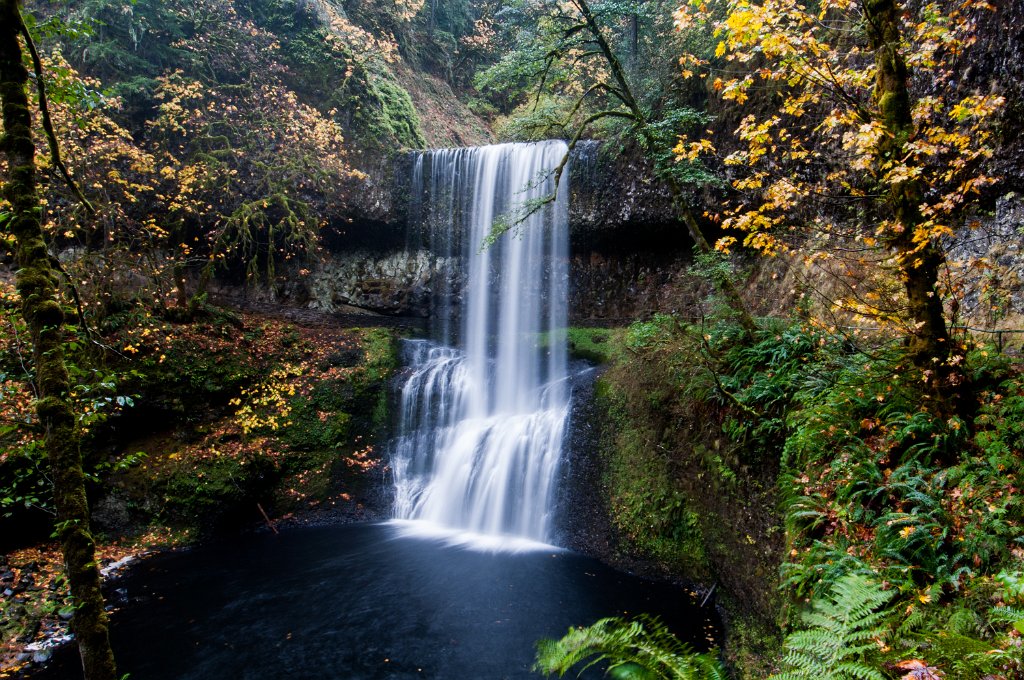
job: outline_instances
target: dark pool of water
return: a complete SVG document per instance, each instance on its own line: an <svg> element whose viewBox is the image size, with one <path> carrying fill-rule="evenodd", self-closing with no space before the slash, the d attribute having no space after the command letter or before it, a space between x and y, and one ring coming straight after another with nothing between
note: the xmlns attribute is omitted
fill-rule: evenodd
<svg viewBox="0 0 1024 680"><path fill-rule="evenodd" d="M581 555L553 550L510 553L479 552L420 538L399 537L391 525L368 524L291 530L280 535L266 534L146 560L116 584L125 598L112 620L112 638L120 669L134 680L186 679L341 678L418 678L471 679L538 678L530 671L536 639L562 636L570 626L590 624L600 617L648 612L660 615L677 634L705 650L713 613L699 608L689 592L617 572ZM80 677L75 649L66 648L57 653L49 667L32 677L68 680Z"/></svg>

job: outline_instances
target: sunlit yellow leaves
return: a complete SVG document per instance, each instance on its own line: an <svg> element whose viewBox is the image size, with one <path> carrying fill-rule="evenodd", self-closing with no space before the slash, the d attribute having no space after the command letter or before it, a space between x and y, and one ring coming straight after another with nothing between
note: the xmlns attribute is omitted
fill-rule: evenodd
<svg viewBox="0 0 1024 680"><path fill-rule="evenodd" d="M742 116L734 131L735 146L718 141L737 198L716 216L724 228L744 233L720 241L718 248L727 251L739 242L771 255L797 242L812 250L800 252L807 262L839 267L837 259L851 262L855 252L875 252L874 260L846 268L848 276L873 268L896 270L865 281L843 305L844 312L885 321L898 319L898 309L904 304L903 279L922 259L922 251L951 234L971 200L997 179L979 170L992 153L994 125L1006 104L995 94L949 95L946 85L962 68L955 60L974 39L971 15L988 4L979 0L966 0L953 8L932 3L902 14L899 53L910 69L912 126L895 129L882 113L878 94L876 56L868 51L862 4L853 0L826 0L808 5L792 0L731 0L723 17L715 20L692 0L676 14L679 30L712 30L714 56L710 65L684 55L684 76L708 76L712 90ZM691 159L701 150L690 142L676 146L677 157ZM849 207L847 222L829 223L823 216L842 212ZM896 207L900 196L912 196L918 205ZM903 254L896 258L896 243Z"/></svg>
<svg viewBox="0 0 1024 680"><path fill-rule="evenodd" d="M716 241L715 245L715 249L720 252L727 254L731 252L731 247L736 243L737 239L732 236L723 236Z"/></svg>
<svg viewBox="0 0 1024 680"><path fill-rule="evenodd" d="M784 249L783 244L771 234L766 231L753 231L746 236L743 244L747 247L757 251L766 256L774 256Z"/></svg>
<svg viewBox="0 0 1024 680"><path fill-rule="evenodd" d="M896 185L903 184L907 182L919 179L922 177L924 170L921 166L902 163L886 164L884 173L881 179L885 184Z"/></svg>
<svg viewBox="0 0 1024 680"><path fill-rule="evenodd" d="M764 26L761 8L753 6L749 3L740 1L736 4L718 31L728 36L730 44L734 45L749 44L757 40Z"/></svg>
<svg viewBox="0 0 1024 680"><path fill-rule="evenodd" d="M764 180L768 173L760 172L736 180L732 183L734 188L740 191L746 191L763 188ZM739 164L737 159L729 164Z"/></svg>
<svg viewBox="0 0 1024 680"><path fill-rule="evenodd" d="M872 121L845 131L842 137L842 148L851 152L850 166L853 170L862 171L870 170L877 161L877 150L879 144L886 132L881 122L877 121Z"/></svg>
<svg viewBox="0 0 1024 680"><path fill-rule="evenodd" d="M964 123L971 119L983 119L990 118L1003 108L1005 104L1005 98L997 95L978 95L966 97L951 108L948 116L958 123Z"/></svg>
<svg viewBox="0 0 1024 680"><path fill-rule="evenodd" d="M689 161L696 161L701 155L715 153L715 148L711 141L707 139L703 139L696 141L691 141L684 136L681 136L673 152L677 158L684 158Z"/></svg>
<svg viewBox="0 0 1024 680"><path fill-rule="evenodd" d="M259 429L275 430L289 424L288 417L291 413L290 398L295 396L296 388L294 378L301 375L301 366L288 364L275 370L262 382L252 387L243 389L240 397L232 399L228 402L237 409L233 418L245 436Z"/></svg>
<svg viewBox="0 0 1024 680"><path fill-rule="evenodd" d="M765 155L776 150L774 143L773 130L780 122L780 117L774 116L766 120L760 121L752 114L743 119L737 129L736 134L742 141L747 142L748 146L744 160L744 163L755 164Z"/></svg>
<svg viewBox="0 0 1024 680"><path fill-rule="evenodd" d="M685 4L679 6L673 15L675 28L680 31L687 30L704 21L708 14L709 9L707 4L702 0L690 0Z"/></svg>

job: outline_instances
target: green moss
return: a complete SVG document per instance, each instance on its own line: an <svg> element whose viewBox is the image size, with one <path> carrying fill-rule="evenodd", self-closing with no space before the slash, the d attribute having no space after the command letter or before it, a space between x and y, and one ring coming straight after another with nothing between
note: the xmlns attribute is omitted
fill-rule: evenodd
<svg viewBox="0 0 1024 680"><path fill-rule="evenodd" d="M233 325L199 324L166 327L176 332L162 348L163 360L150 356L139 391L146 393L136 400L172 416L176 429L149 442L152 464L132 471L118 485L139 521L199 529L201 534L260 521L255 504L260 503L273 517L364 486L377 456L373 448L389 419L387 386L398 361L395 332L385 329L347 329L340 337L266 323L239 330ZM293 369L277 373L274 386L288 401L275 427L268 420L241 434L230 398L263 393L267 377L286 364ZM255 408L282 409L280 404Z"/></svg>
<svg viewBox="0 0 1024 680"><path fill-rule="evenodd" d="M737 680L762 680L779 671L779 660L782 656L782 635L778 627L753 615L746 604L727 594L718 598L727 628L727 637L722 649L723 657Z"/></svg>
<svg viewBox="0 0 1024 680"><path fill-rule="evenodd" d="M700 517L688 504L685 496L673 477L670 461L660 449L657 432L632 416L625 395L609 382L600 379L597 390L600 409L611 426L604 429L601 445L605 466L605 484L609 491L610 514L616 527L636 549L673 570L693 578L706 578L709 574L709 566L705 552Z"/></svg>
<svg viewBox="0 0 1024 680"><path fill-rule="evenodd" d="M604 328L580 327L570 327L562 331L556 331L554 337L565 340L570 357L599 364L609 363L616 346L612 339L617 330ZM540 335L538 342L543 349L551 345L552 334L545 332Z"/></svg>
<svg viewBox="0 0 1024 680"><path fill-rule="evenodd" d="M311 397L298 399L294 402L289 425L281 431L280 436L292 450L309 451L329 449L334 450L347 445L350 436L353 416L348 411L356 410L351 386L341 380L317 385Z"/></svg>
<svg viewBox="0 0 1024 680"><path fill-rule="evenodd" d="M350 449L353 436L368 439L378 434L388 421L387 381L398 364L397 349L394 333L388 329L373 328L353 330L360 349L328 356L327 365L344 365L355 363L339 377L320 381L308 395L298 396L291 400L290 424L280 432L280 436L292 449L304 451Z"/></svg>
<svg viewBox="0 0 1024 680"><path fill-rule="evenodd" d="M204 532L256 517L256 504L268 495L277 476L274 466L268 458L257 455L240 457L215 455L206 459L183 461L168 468L156 481L154 492L160 494L162 502L160 518L176 526L194 527Z"/></svg>
<svg viewBox="0 0 1024 680"><path fill-rule="evenodd" d="M596 385L603 461L610 514L622 545L654 560L673 574L718 585L719 602L736 604L729 616L726 656L738 678L767 678L779 644L777 587L781 545L774 491L775 472L771 464L750 465L746 452L721 430L731 409L720 401L708 372L702 333L682 325L674 317L662 315L609 335L604 350L611 365ZM748 457L763 460L758 452Z"/></svg>
<svg viewBox="0 0 1024 680"><path fill-rule="evenodd" d="M373 375L378 378L399 366L397 338L393 331L383 328L357 329L365 354L365 361L367 368L371 370Z"/></svg>
<svg viewBox="0 0 1024 680"><path fill-rule="evenodd" d="M600 364L608 363L611 359L614 345L610 341L614 330L601 328L586 328L570 327L568 331L568 345L570 356Z"/></svg>
<svg viewBox="0 0 1024 680"><path fill-rule="evenodd" d="M140 379L128 389L143 393L142 401L165 412L189 419L195 419L208 414L197 413L195 409L202 404L223 405L243 387L263 377L266 367L236 347L224 347L211 349L203 342L184 337L175 340L161 355L145 357L140 368Z"/></svg>
<svg viewBox="0 0 1024 680"><path fill-rule="evenodd" d="M419 118L409 93L389 76L370 74L365 81L365 94L359 98L359 103L356 110L356 119L361 125L381 146L390 147L421 148L426 145Z"/></svg>

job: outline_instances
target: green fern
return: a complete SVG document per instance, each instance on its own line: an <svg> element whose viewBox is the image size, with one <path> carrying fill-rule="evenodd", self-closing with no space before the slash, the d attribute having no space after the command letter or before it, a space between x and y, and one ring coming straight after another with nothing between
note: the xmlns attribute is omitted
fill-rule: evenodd
<svg viewBox="0 0 1024 680"><path fill-rule="evenodd" d="M600 662L608 662L607 674L614 678L636 680L725 680L727 676L714 653L700 654L671 634L664 624L652 617L642 616L629 622L620 618L604 618L585 628L573 628L559 640L544 639L537 643L537 656L534 669L547 675L556 674L561 677L579 664L583 664L577 675Z"/></svg>
<svg viewBox="0 0 1024 680"><path fill-rule="evenodd" d="M772 676L772 680L807 680L825 678L832 680L884 680L885 676L870 662L878 653L878 640L884 637L887 628L885 622L888 612L882 607L890 601L892 594L881 590L877 583L859 574L850 574L836 581L828 594L813 601L811 610L804 614L803 620L807 628L787 635L783 661L787 668L785 672Z"/></svg>

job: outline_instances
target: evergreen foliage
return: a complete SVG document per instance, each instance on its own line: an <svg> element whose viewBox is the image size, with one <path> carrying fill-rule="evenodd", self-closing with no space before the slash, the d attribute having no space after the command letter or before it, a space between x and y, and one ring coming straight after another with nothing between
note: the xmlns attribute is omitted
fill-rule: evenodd
<svg viewBox="0 0 1024 680"><path fill-rule="evenodd" d="M726 673L713 653L698 654L688 645L680 641L657 619L643 616L631 621L618 618L604 618L587 627L572 629L560 640L541 640L537 645L537 660L533 669L549 675L556 674L562 678L573 669L579 667L579 673L601 663L607 663L607 674L614 678L638 680L726 680Z"/></svg>
<svg viewBox="0 0 1024 680"><path fill-rule="evenodd" d="M784 672L772 676L772 680L815 680L826 677L835 680L886 680L873 661L879 656L880 645L887 632L886 619L888 612L883 608L892 598L892 593L883 591L877 582L856 574L850 574L836 581L828 593L812 602L811 610L803 614L802 620L806 628L787 635L783 660L787 668Z"/></svg>
<svg viewBox="0 0 1024 680"><path fill-rule="evenodd" d="M886 583L878 599L903 615L866 617L879 642L850 644L850 661L869 665L876 677L903 677L909 669L961 678L1010 677L1017 666L1020 582L1024 511L1017 486L1023 472L1019 428L1023 380L1003 356L979 345L968 354L964 369L979 388L974 418L937 417L929 407L933 397L903 347L878 338L847 336L813 323L764 320L757 334L745 338L728 320L710 320L697 328L664 315L632 325L623 335L603 392L619 398L608 406L609 421L617 430L611 460L624 469L645 467L649 449L662 466L646 474L658 484L645 487L676 489L682 514L695 513L696 531L713 571L729 569L717 552L724 543L732 560L744 544L725 542L729 532L704 519L715 501L682 477L696 475L719 495L751 494L750 473L778 463L777 493L785 544L779 554L784 620L810 600L815 610L831 611L862 590L850 584ZM652 538L665 532L651 503L638 502L653 513L637 524L624 492L645 486L610 476L611 515L634 546L662 560L665 553L652 550ZM791 639L805 653L829 635L803 632ZM743 506L751 496L739 495L732 502ZM628 408L626 425L615 409ZM752 546L766 539L748 534ZM814 627L828 630L823 619ZM825 647L821 654L840 654Z"/></svg>

